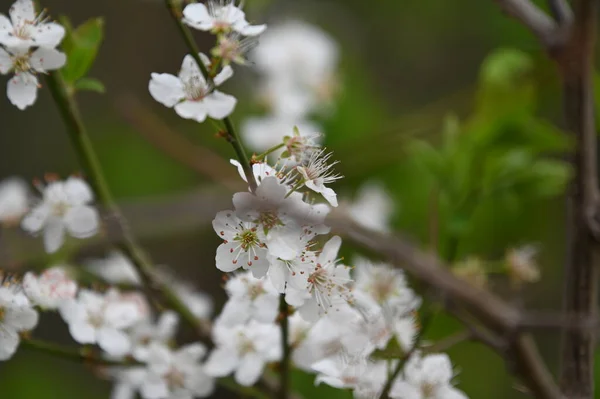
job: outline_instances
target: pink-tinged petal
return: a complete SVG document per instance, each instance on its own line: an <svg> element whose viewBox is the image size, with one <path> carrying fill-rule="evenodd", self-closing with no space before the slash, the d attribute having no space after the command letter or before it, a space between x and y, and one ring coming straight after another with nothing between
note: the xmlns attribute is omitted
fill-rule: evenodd
<svg viewBox="0 0 600 399"><path fill-rule="evenodd" d="M209 375L215 377L221 377L226 376L232 372L235 369L239 362L239 356L234 352L226 348L217 348L211 352L208 359L205 364L205 372Z"/></svg>
<svg viewBox="0 0 600 399"><path fill-rule="evenodd" d="M64 217L64 223L71 236L78 238L87 238L96 234L99 227L99 215L97 210L90 206L77 206L79 207L70 208Z"/></svg>
<svg viewBox="0 0 600 399"><path fill-rule="evenodd" d="M50 218L46 224L44 228L43 236L44 246L47 253L53 253L57 251L62 245L64 241L65 227L61 220L53 218Z"/></svg>
<svg viewBox="0 0 600 399"><path fill-rule="evenodd" d="M185 97L181 81L176 76L169 74L164 74L152 73L150 82L149 83L149 92L154 99L160 103L168 107L172 107Z"/></svg>
<svg viewBox="0 0 600 399"><path fill-rule="evenodd" d="M234 72L232 67L228 65L227 65L217 74L213 80L213 81L216 86L219 86L233 76Z"/></svg>
<svg viewBox="0 0 600 399"><path fill-rule="evenodd" d="M246 386L250 386L254 384L259 378L262 374L265 364L263 359L259 355L254 353L250 353L245 356L242 360L237 369L234 377L236 381L241 385Z"/></svg>
<svg viewBox="0 0 600 399"><path fill-rule="evenodd" d="M92 344L96 343L96 331L94 327L90 324L86 322L75 322L69 324L69 330L71 335L76 342L83 344Z"/></svg>
<svg viewBox="0 0 600 399"><path fill-rule="evenodd" d="M37 98L38 82L37 78L35 76L28 73L22 73L10 79L7 86L7 95L11 103L21 110L23 110L35 103Z"/></svg>
<svg viewBox="0 0 600 399"><path fill-rule="evenodd" d="M195 120L200 123L205 121L208 113L207 106L205 103L205 100L197 101L187 101L187 100L175 105L174 108L177 114L183 118L187 119L191 119Z"/></svg>
<svg viewBox="0 0 600 399"><path fill-rule="evenodd" d="M32 22L36 19L34 4L32 0L18 0L10 7L9 12L13 25L20 25L26 22Z"/></svg>
<svg viewBox="0 0 600 399"><path fill-rule="evenodd" d="M206 31L212 29L213 25L213 20L208 11L205 5L200 3L194 3L186 6L183 11L183 15L184 17L183 22L197 29Z"/></svg>
<svg viewBox="0 0 600 399"><path fill-rule="evenodd" d="M110 355L119 357L128 354L131 350L131 342L129 336L124 332L116 329L108 328L103 328L98 331L97 338L99 347Z"/></svg>
<svg viewBox="0 0 600 399"><path fill-rule="evenodd" d="M42 47L54 48L59 45L65 35L65 31L64 27L59 24L52 22L39 25L33 33L32 38L36 45Z"/></svg>
<svg viewBox="0 0 600 399"><path fill-rule="evenodd" d="M50 207L44 204L42 204L32 209L30 213L23 219L21 223L21 227L25 230L31 233L37 233L42 229L46 222L50 214Z"/></svg>
<svg viewBox="0 0 600 399"><path fill-rule="evenodd" d="M237 99L235 97L226 94L216 90L206 97L205 97L204 101L206 105L206 109L209 116L214 119L222 119L230 115L233 111L237 103Z"/></svg>

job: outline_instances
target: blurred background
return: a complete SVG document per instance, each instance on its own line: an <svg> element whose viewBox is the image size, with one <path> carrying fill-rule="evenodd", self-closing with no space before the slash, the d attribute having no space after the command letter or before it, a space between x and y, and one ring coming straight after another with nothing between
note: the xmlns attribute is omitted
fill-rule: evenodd
<svg viewBox="0 0 600 399"><path fill-rule="evenodd" d="M506 249L532 243L540 249L541 281L516 291L491 266L489 270L489 286L516 304L542 310L559 309L563 255L564 189L570 170L560 159L570 142L559 130L561 118L559 84L552 64L546 59L533 37L516 22L504 16L492 1L378 0L246 0L250 21L271 24L294 18L319 27L339 44L339 59L334 77L337 83L326 112L310 116L325 134L325 143L340 161L337 170L346 177L334 186L341 197L352 200L363 183L376 181L384 186L395 204L392 227L408 233L415 241L453 263L472 257L493 262L503 259ZM226 142L216 137L213 125L183 120L151 98L147 89L151 71L176 73L186 50L161 0L111 0L97 1L45 0L43 4L53 16L68 15L75 26L97 15L104 18L105 39L89 75L105 83L106 94L80 93L81 110L114 193L123 204L131 225L157 264L165 264L214 298L216 309L226 299L213 259L218 240L209 224L215 212L229 207L230 189L217 181L237 181L235 170L225 161L234 154ZM42 89L36 105L22 112L0 99L0 178L18 175L30 180L50 172L64 176L80 171L61 121L47 90ZM0 365L1 397L11 399L108 398L111 385L76 365L23 350L9 362ZM495 354L477 343L461 343L449 351L458 371L459 387L472 398L521 398L518 381L513 380L505 363ZM224 86L240 100L232 119L239 126L245 119L265 112L252 93L258 78L251 65ZM298 373L293 381L306 398L346 398L350 394L312 385L312 377ZM70 344L65 324L45 314L35 335ZM26 265L25 255L42 252L40 240L20 240L8 251L8 263ZM447 315L436 316L427 338L437 340L460 330L460 325ZM558 334L548 330L537 335L542 352L554 369L557 361ZM200 47L207 50L213 45L210 35L196 35ZM101 257L105 252L101 245L83 253L81 257ZM0 10L6 11L13 1L2 0ZM169 140L168 130L177 131L178 140ZM352 247L344 249L351 257ZM214 397L227 397L222 391Z"/></svg>

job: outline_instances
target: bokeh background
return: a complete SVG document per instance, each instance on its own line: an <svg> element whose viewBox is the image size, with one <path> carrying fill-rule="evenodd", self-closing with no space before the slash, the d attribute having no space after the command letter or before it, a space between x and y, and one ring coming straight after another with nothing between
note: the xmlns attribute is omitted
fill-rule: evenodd
<svg viewBox="0 0 600 399"><path fill-rule="evenodd" d="M502 259L507 248L535 242L540 249L541 281L519 292L509 289L503 276L491 276L491 287L517 304L543 310L559 309L564 243L564 183L569 172L559 159L569 144L557 127L561 122L559 87L555 71L532 36L516 22L504 16L492 1L380 0L246 0L251 20L272 23L289 18L304 20L328 32L340 45L339 90L330 115L316 117L324 127L326 142L340 160L339 171L347 177L334 186L340 195L351 199L362 182L376 180L384 184L396 204L393 227L406 232L424 247L435 247L443 258L455 262L472 255L491 260ZM225 161L234 154L225 142L215 137L212 125L185 121L152 100L147 91L150 72L176 71L186 50L161 0L111 0L95 1L45 0L44 4L53 16L68 15L75 25L95 16L105 17L105 39L90 75L104 82L106 94L81 93L81 110L115 195L124 203L132 226L157 263L168 265L214 298L216 308L225 300L213 259L218 240L209 224L215 211L227 208L230 192L214 181L236 177ZM23 113L0 99L0 178L18 175L30 180L50 172L66 176L80 170L48 91L42 89L37 104ZM0 396L9 399L108 398L111 385L74 364L23 350L12 360L0 366ZM477 343L461 343L449 351L458 371L459 386L472 398L525 398L500 357ZM198 148L185 145L190 159L211 176L179 163L157 147L172 145L149 132L158 127L177 131ZM250 94L255 76L251 70L241 72L225 86L241 100L232 119L237 122L258 111ZM345 398L350 394L313 386L311 376L297 374L294 382L306 398ZM35 335L71 344L65 325L51 315L45 315ZM40 249L39 241L22 239L9 251L11 264L27 264ZM547 330L537 335L543 354L554 369L557 363L558 334ZM509 170L508 185L493 188L503 174L480 176L474 174L488 159L495 159ZM436 340L459 330L460 326L448 316L437 316L427 338ZM463 207L453 190L463 184L471 188L483 181L488 189ZM212 44L208 35L196 35L201 48L209 49ZM99 245L81 256L102 256L103 248ZM469 136L452 147L447 137ZM447 159L430 152L445 147ZM2 0L0 10L7 10L12 1ZM533 176L519 174L539 168ZM432 223L436 225L436 238L431 237ZM513 149L523 154L502 155ZM220 390L215 397L227 397ZM460 154L470 155L466 162Z"/></svg>

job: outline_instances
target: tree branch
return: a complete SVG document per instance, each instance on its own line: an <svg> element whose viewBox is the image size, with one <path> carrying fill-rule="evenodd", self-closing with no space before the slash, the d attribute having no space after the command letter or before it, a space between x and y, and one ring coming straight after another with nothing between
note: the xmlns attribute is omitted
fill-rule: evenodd
<svg viewBox="0 0 600 399"><path fill-rule="evenodd" d="M560 26L570 26L573 21L573 13L569 4L567 0L548 0L549 8L554 18L559 25Z"/></svg>
<svg viewBox="0 0 600 399"><path fill-rule="evenodd" d="M557 25L546 13L529 0L494 0L504 12L518 20L525 26L548 48L556 46L559 41Z"/></svg>

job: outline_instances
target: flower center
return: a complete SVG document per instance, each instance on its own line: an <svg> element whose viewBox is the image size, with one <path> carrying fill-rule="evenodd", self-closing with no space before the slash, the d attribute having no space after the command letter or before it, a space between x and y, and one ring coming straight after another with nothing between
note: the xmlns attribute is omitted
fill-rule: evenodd
<svg viewBox="0 0 600 399"><path fill-rule="evenodd" d="M426 382L421 385L421 390L422 394L425 399L433 398L434 394L435 394L436 388L434 384Z"/></svg>
<svg viewBox="0 0 600 399"><path fill-rule="evenodd" d="M13 67L16 73L25 72L31 70L31 67L29 62L30 58L29 54L25 54L23 55L18 55L13 58Z"/></svg>
<svg viewBox="0 0 600 399"><path fill-rule="evenodd" d="M241 334L240 339L238 346L238 349L240 353L240 355L244 355L250 353L252 353L256 351L254 346L252 342L244 336L242 335Z"/></svg>
<svg viewBox="0 0 600 399"><path fill-rule="evenodd" d="M24 21L20 26L16 26L14 29L13 34L17 37L24 40L28 40L31 39L32 35L31 36L31 31L34 25L35 24L30 21Z"/></svg>
<svg viewBox="0 0 600 399"><path fill-rule="evenodd" d="M100 328L104 323L102 322L104 321L102 315L99 313L93 313L88 315L88 321L92 326L96 328Z"/></svg>
<svg viewBox="0 0 600 399"><path fill-rule="evenodd" d="M193 101L200 101L204 99L208 95L210 91L206 84L204 82L199 76L192 76L188 81L184 83L184 90L186 94L188 100Z"/></svg>
<svg viewBox="0 0 600 399"><path fill-rule="evenodd" d="M261 212L260 217L259 215L258 223L264 226L265 230L270 230L276 226L282 226L283 224L279 218L277 212L273 211L268 211L264 212Z"/></svg>
<svg viewBox="0 0 600 399"><path fill-rule="evenodd" d="M185 387L185 374L176 368L171 366L171 369L164 375L164 379L170 387L175 388L181 388Z"/></svg>
<svg viewBox="0 0 600 399"><path fill-rule="evenodd" d="M61 201L57 202L52 205L52 214L55 216L62 217L66 214L70 207L70 205L65 202Z"/></svg>
<svg viewBox="0 0 600 399"><path fill-rule="evenodd" d="M250 248L255 246L259 246L260 243L257 235L254 229L247 229L242 232L235 237L235 240L240 242L240 244L243 250L246 251Z"/></svg>

